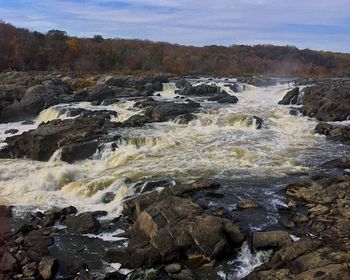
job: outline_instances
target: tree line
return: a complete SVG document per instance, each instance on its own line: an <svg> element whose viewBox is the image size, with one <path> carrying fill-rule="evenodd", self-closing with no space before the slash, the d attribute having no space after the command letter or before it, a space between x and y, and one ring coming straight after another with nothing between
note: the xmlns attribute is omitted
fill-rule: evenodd
<svg viewBox="0 0 350 280"><path fill-rule="evenodd" d="M214 45L201 47L189 46L144 40L106 39L97 34L92 38L79 38L69 36L66 32L58 30L51 30L45 34L36 31L32 32L23 28L17 28L10 24L0 21L0 71L27 71L31 70L44 71L63 70L85 72L100 72L113 71L122 73L151 72L161 72L182 75L261 75L296 76L339 77L350 76L350 54L315 51L307 49L301 50L293 46L256 45L255 46L235 45L226 47Z"/></svg>

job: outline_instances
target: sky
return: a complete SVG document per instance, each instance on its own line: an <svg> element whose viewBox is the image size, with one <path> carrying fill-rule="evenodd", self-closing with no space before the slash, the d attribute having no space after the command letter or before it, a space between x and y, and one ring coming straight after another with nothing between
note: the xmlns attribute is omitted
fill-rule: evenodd
<svg viewBox="0 0 350 280"><path fill-rule="evenodd" d="M207 45L258 44L293 45L299 48L306 48L350 53L350 0L218 0L214 1L202 0L73 0L0 0L0 19L13 25L43 32L53 29L66 30L70 36L90 37L98 33L107 38L144 39L199 46Z"/></svg>

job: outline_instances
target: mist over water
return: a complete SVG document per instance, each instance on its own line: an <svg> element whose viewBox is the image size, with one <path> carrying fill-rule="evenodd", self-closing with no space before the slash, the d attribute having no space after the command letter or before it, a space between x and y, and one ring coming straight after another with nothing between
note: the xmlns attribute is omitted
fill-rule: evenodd
<svg viewBox="0 0 350 280"><path fill-rule="evenodd" d="M186 125L175 122L153 123L140 128L121 128L109 133L122 136L116 149L107 143L90 159L70 164L60 161L60 151L56 151L49 162L41 162L24 159L0 159L0 197L8 204L44 209L54 206L64 206L75 205L80 211L95 210L107 210L110 216L118 215L121 210L121 200L126 196L134 194L134 184L141 181L158 180L172 180L183 182L201 178L214 178L222 182L244 181L267 182L289 175L307 172L310 167L344 154L346 150L342 145L326 141L324 137L314 134L315 121L306 117L290 115L288 106L277 105L288 90L289 85L281 85L259 89L248 85L245 91L233 94L222 80L216 83L229 93L236 95L240 101L236 104L220 104L209 102L202 98L193 98L201 102L202 109L196 114L197 118ZM0 141L5 141L5 129L14 128L20 129L18 133L34 128L42 121L48 121L58 118L68 118L62 107L71 107L98 110L106 109L118 112L118 116L112 121L122 121L141 111L133 107L134 101L121 99L119 103L107 106L93 106L87 102L56 105L41 112L33 125L22 125L18 123L0 125ZM175 100L175 84L164 84L164 89L156 99L161 100ZM106 204L102 203L103 195L108 192L115 192L116 196L113 202ZM256 116L264 120L262 128L258 129Z"/></svg>

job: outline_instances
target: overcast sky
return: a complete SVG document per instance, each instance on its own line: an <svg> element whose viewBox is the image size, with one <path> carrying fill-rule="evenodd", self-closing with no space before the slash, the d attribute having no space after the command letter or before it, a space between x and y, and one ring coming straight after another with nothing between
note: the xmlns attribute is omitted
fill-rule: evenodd
<svg viewBox="0 0 350 280"><path fill-rule="evenodd" d="M70 35L85 36L90 36L98 34L108 37L149 39L198 46L216 44L222 45L241 44L259 44L294 45L300 48L308 48L346 52L350 52L350 0L218 0L214 1L200 0L99 0L0 0L0 19L20 27L25 27L43 32L53 29L66 30Z"/></svg>

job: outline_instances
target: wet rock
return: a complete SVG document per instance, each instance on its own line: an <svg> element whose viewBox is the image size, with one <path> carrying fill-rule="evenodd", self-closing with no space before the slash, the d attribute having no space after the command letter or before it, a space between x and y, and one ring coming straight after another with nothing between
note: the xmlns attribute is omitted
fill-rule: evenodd
<svg viewBox="0 0 350 280"><path fill-rule="evenodd" d="M227 103L234 104L238 102L239 101L237 97L229 94L224 91L212 97L208 98L208 101L217 101L219 103Z"/></svg>
<svg viewBox="0 0 350 280"><path fill-rule="evenodd" d="M158 104L152 108L153 109L146 113L154 122L163 122L175 119L177 117L183 115L191 114L195 112L200 106L200 105L194 102L186 103L161 102L158 103L160 104Z"/></svg>
<svg viewBox="0 0 350 280"><path fill-rule="evenodd" d="M12 207L8 207L4 205L0 205L0 217L7 218L11 218L12 216Z"/></svg>
<svg viewBox="0 0 350 280"><path fill-rule="evenodd" d="M2 272L6 272L13 271L17 263L17 260L12 256L13 255L7 252L4 252L1 258L0 263L0 271Z"/></svg>
<svg viewBox="0 0 350 280"><path fill-rule="evenodd" d="M350 159L345 157L343 157L341 158L329 161L321 165L322 167L329 168L335 168L346 169L350 168Z"/></svg>
<svg viewBox="0 0 350 280"><path fill-rule="evenodd" d="M190 82L185 79L181 79L177 80L175 84L178 89L190 89L192 86Z"/></svg>
<svg viewBox="0 0 350 280"><path fill-rule="evenodd" d="M63 215L68 216L66 215L76 214L78 212L77 208L73 206L71 206L63 208L61 212L62 214Z"/></svg>
<svg viewBox="0 0 350 280"><path fill-rule="evenodd" d="M257 249L276 248L281 247L286 244L288 244L292 242L292 240L288 232L282 231L270 231L266 232L255 232L253 233L252 242L254 248Z"/></svg>
<svg viewBox="0 0 350 280"><path fill-rule="evenodd" d="M243 242L244 238L238 227L226 219L205 214L201 207L187 199L169 194L178 187L169 187L160 192L148 193L125 202L124 205L124 212L129 214L135 223L129 228L130 238L128 247L111 249L107 252L106 259L110 262L118 262L127 267L136 268L147 264L150 265L158 263L167 262L177 259L181 252L187 256L189 262L194 266L200 266L206 263L210 263L212 260L229 252L232 247L238 246ZM198 188L204 187L206 183L202 182L191 188L192 190ZM186 192L190 190L188 186L181 191Z"/></svg>
<svg viewBox="0 0 350 280"><path fill-rule="evenodd" d="M151 119L147 116L137 114L130 117L125 121L121 124L124 126L129 127L140 127L145 125L146 123L151 122Z"/></svg>
<svg viewBox="0 0 350 280"><path fill-rule="evenodd" d="M253 116L253 120L255 120L255 123L256 129L260 129L262 128L264 124L264 120L262 118L255 116Z"/></svg>
<svg viewBox="0 0 350 280"><path fill-rule="evenodd" d="M44 280L50 279L54 276L56 268L57 268L57 261L55 258L48 256L44 256L46 257L43 257L38 266L38 269L41 276Z"/></svg>
<svg viewBox="0 0 350 280"><path fill-rule="evenodd" d="M300 104L300 100L298 100L300 92L299 87L297 87L293 89L287 92L287 93L283 98L278 104L283 105L289 105L293 104L294 105L298 105Z"/></svg>
<svg viewBox="0 0 350 280"><path fill-rule="evenodd" d="M173 263L173 264L168 265L165 267L165 271L170 274L175 274L180 272L181 270L181 265L177 263Z"/></svg>
<svg viewBox="0 0 350 280"><path fill-rule="evenodd" d="M47 161L52 156L54 152L60 148L62 148L62 155L63 159L71 160L73 159L80 158L79 152L81 151L84 156L96 150L90 147L94 145L93 140L108 132L103 127L105 120L98 118L85 118L81 117L76 119L58 120L54 120L40 125L37 129L26 132L21 135L10 137L6 139L8 146L3 150L1 150L3 157L9 157L20 158L25 157L36 160Z"/></svg>
<svg viewBox="0 0 350 280"><path fill-rule="evenodd" d="M37 264L35 262L31 262L33 263L26 264L22 269L23 276L28 277L34 276L35 273L36 275L37 269Z"/></svg>
<svg viewBox="0 0 350 280"><path fill-rule="evenodd" d="M350 126L337 126L326 123L321 122L316 126L315 131L316 133L323 134L334 140L340 141L348 143L350 140Z"/></svg>
<svg viewBox="0 0 350 280"><path fill-rule="evenodd" d="M24 121L20 124L25 125L31 125L35 124L35 122L30 120L25 120L27 121Z"/></svg>
<svg viewBox="0 0 350 280"><path fill-rule="evenodd" d="M111 272L106 274L104 278L104 280L122 280L127 279L127 276L118 272L119 271L114 271L116 272Z"/></svg>
<svg viewBox="0 0 350 280"><path fill-rule="evenodd" d="M260 206L252 199L244 199L246 200L242 200L237 203L237 209L242 209L240 210L245 209L253 208L257 208Z"/></svg>
<svg viewBox="0 0 350 280"><path fill-rule="evenodd" d="M10 130L6 130L5 133L6 134L15 134L19 132L19 130L17 129L8 129Z"/></svg>
<svg viewBox="0 0 350 280"><path fill-rule="evenodd" d="M111 192L108 192L104 194L102 200L103 203L107 204L113 201L115 197L115 193Z"/></svg>
<svg viewBox="0 0 350 280"><path fill-rule="evenodd" d="M97 232L100 227L100 224L98 220L91 214L84 214L86 215L76 216L72 215L68 216L64 222L64 223L67 227L68 232L73 233L80 234L93 233Z"/></svg>
<svg viewBox="0 0 350 280"><path fill-rule="evenodd" d="M179 124L187 124L191 121L197 118L196 117L194 114L184 114L186 115L181 115L175 118L175 122Z"/></svg>
<svg viewBox="0 0 350 280"><path fill-rule="evenodd" d="M221 93L221 91L219 87L212 85L203 84L195 86L188 87L188 84L186 84L184 88L183 86L178 93L178 94L182 95L191 96L204 96L202 97L215 95Z"/></svg>
<svg viewBox="0 0 350 280"><path fill-rule="evenodd" d="M34 85L28 88L20 97L1 110L1 122L7 122L14 121L37 116L41 111L49 107L57 104L71 101L71 96L70 98L71 91L69 87L64 82L56 83L51 82L46 84L40 84Z"/></svg>
<svg viewBox="0 0 350 280"><path fill-rule="evenodd" d="M342 121L347 119L350 115L350 99L348 93L350 89L350 81L344 80L325 80L320 83L314 86L308 87L304 89L304 94L302 104L301 112L305 115L310 117L314 117L321 121Z"/></svg>
<svg viewBox="0 0 350 280"><path fill-rule="evenodd" d="M241 92L242 90L239 84L238 83L235 83L231 84L225 84L225 86L230 88L230 90L236 93Z"/></svg>

